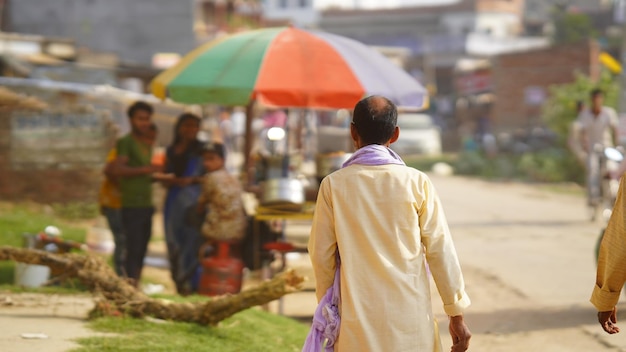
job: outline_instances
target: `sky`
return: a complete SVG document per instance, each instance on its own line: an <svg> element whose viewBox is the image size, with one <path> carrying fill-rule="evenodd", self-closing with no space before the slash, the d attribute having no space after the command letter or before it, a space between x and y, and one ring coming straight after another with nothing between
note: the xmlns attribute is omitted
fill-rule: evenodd
<svg viewBox="0 0 626 352"><path fill-rule="evenodd" d="M459 0L314 0L314 4L316 8L325 8L334 5L346 8L354 8L357 4L359 8L385 8L405 6L435 5L453 3Z"/></svg>

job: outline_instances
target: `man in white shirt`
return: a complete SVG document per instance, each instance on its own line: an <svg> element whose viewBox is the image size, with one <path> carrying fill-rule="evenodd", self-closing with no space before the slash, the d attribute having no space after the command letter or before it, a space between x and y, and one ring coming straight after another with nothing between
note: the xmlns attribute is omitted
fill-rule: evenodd
<svg viewBox="0 0 626 352"><path fill-rule="evenodd" d="M613 147L618 140L618 118L614 109L603 105L604 99L604 92L599 89L595 89L590 92L591 103L590 107L581 111L578 117L578 123L580 127L580 139L583 148L587 155L587 180L588 202L591 207L599 203L601 194L599 185L601 177L599 160L597 152L602 150L606 147Z"/></svg>

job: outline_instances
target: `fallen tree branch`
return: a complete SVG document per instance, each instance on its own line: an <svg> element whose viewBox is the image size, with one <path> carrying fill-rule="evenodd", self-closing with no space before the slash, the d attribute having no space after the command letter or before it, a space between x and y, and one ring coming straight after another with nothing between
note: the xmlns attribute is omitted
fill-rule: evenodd
<svg viewBox="0 0 626 352"><path fill-rule="evenodd" d="M238 312L254 306L266 304L287 294L299 291L304 278L298 275L292 270L286 271L257 286L237 294L215 297L206 302L190 303L175 303L163 300L150 298L127 281L119 277L99 256L69 253L63 254L56 254L38 250L0 246L0 260L12 260L28 264L44 265L50 267L53 275L62 273L68 277L76 278L92 292L101 295L111 306L113 311L117 310L136 317L150 316L161 319L176 321L191 322L203 325L214 325Z"/></svg>

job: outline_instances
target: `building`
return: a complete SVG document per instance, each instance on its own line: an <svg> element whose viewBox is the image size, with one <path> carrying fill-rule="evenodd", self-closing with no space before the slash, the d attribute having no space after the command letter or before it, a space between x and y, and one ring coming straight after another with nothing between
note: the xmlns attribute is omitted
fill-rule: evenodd
<svg viewBox="0 0 626 352"><path fill-rule="evenodd" d="M407 64L406 69L415 75L417 79L436 88L437 94L453 94L451 74L456 61L465 55L469 34L478 33L493 38L510 38L521 34L523 27L522 22L523 0L461 0L450 4L371 10L363 10L329 9L322 12L319 24L321 29L358 40L366 44L376 46L396 46L408 48L412 53L412 59Z"/></svg>
<svg viewBox="0 0 626 352"><path fill-rule="evenodd" d="M411 55L403 60L404 68L427 87L433 96L430 112L446 127L443 131L444 149L448 150L456 148L458 122L456 118L456 110L457 90L455 68L458 60L469 55L486 56L501 53L511 46L523 32L523 22L524 0L460 0L455 2L441 5L435 5L369 10L360 9L352 10L334 8L322 11L319 24L321 29L358 40L368 45L388 47L396 46L409 49ZM477 75L466 78L470 80L484 80L483 76ZM524 46L517 43L513 46L517 49Z"/></svg>
<svg viewBox="0 0 626 352"><path fill-rule="evenodd" d="M261 27L263 22L263 10L259 1L255 0L244 1L240 0L192 0L194 8L194 18L193 27L197 42L202 43L214 39L219 36L226 34Z"/></svg>
<svg viewBox="0 0 626 352"><path fill-rule="evenodd" d="M315 27L319 19L319 14L318 10L314 8L313 4L314 0L262 0L263 15L265 23L267 26L289 24L302 28L308 28Z"/></svg>
<svg viewBox="0 0 626 352"><path fill-rule="evenodd" d="M526 33L530 35L544 35L549 29L552 13L556 6L562 6L564 10L595 15L603 13L610 12L613 5L613 0L525 0L524 13L524 24Z"/></svg>
<svg viewBox="0 0 626 352"><path fill-rule="evenodd" d="M74 40L68 38L27 35L16 33L0 32L0 76L27 78L38 80L44 80L115 86L140 93L144 92L150 81L159 71L149 65L135 65L121 62L117 55L110 53L99 53L77 47Z"/></svg>
<svg viewBox="0 0 626 352"><path fill-rule="evenodd" d="M588 41L582 43L563 45L523 52L500 55L492 59L492 81L496 98L493 113L495 132L502 131L510 131L516 129L527 129L541 125L541 107L544 101L549 97L550 87L554 85L567 84L574 82L578 73L588 76L592 79L598 79L600 75L600 45L595 41Z"/></svg>
<svg viewBox="0 0 626 352"><path fill-rule="evenodd" d="M457 93L456 106L456 121L459 128L458 137L462 139L484 132L498 133L528 133L536 127L544 127L541 117L543 104L550 96L551 86L573 83L577 74L583 74L597 80L600 75L600 45L595 41L555 46L493 56L487 59L464 59L459 61L455 68L454 80Z"/></svg>
<svg viewBox="0 0 626 352"><path fill-rule="evenodd" d="M196 39L193 30L194 8L191 0L77 0L73 1L57 0L5 0L5 20L3 31L73 38L79 47L86 47L95 52L109 52L118 56L122 62L150 65L154 53L165 52L186 53L196 46Z"/></svg>

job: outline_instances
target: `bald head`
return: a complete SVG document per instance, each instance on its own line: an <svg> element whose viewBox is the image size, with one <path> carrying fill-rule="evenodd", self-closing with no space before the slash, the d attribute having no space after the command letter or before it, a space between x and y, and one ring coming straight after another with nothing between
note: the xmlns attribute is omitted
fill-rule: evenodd
<svg viewBox="0 0 626 352"><path fill-rule="evenodd" d="M387 98L380 96L370 96L359 101L354 108L352 124L353 123L358 134L365 145L374 144L384 145L392 138L397 122L397 110L395 105Z"/></svg>

